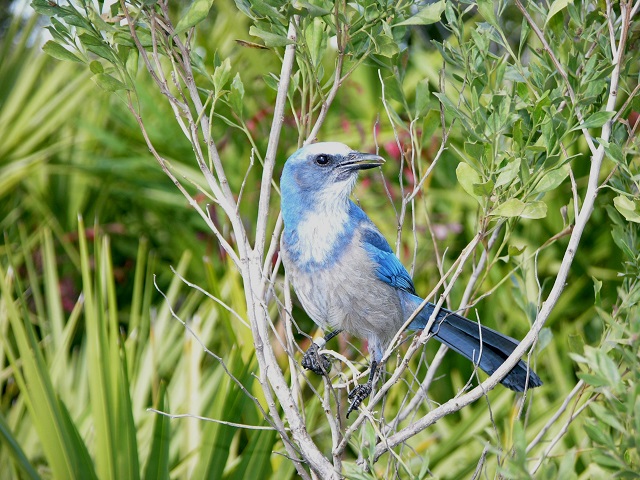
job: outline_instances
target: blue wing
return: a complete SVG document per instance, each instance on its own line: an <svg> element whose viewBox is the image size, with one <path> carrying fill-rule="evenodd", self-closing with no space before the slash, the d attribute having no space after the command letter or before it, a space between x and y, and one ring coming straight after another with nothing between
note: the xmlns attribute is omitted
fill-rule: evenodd
<svg viewBox="0 0 640 480"><path fill-rule="evenodd" d="M380 280L398 289L406 291L415 295L415 287L409 274L394 253L385 238L377 229L374 225L370 225L363 233L362 237L363 247L377 266L377 275Z"/></svg>

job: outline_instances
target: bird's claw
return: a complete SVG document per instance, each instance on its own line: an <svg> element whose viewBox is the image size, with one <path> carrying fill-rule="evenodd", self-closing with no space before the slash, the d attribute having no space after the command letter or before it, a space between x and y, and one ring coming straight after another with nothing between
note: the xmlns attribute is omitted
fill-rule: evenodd
<svg viewBox="0 0 640 480"><path fill-rule="evenodd" d="M355 387L348 395L350 403L346 416L348 418L351 412L358 409L362 402L371 394L372 390L372 383L368 382L367 383L361 384Z"/></svg>
<svg viewBox="0 0 640 480"><path fill-rule="evenodd" d="M310 370L319 375L323 375L329 372L331 368L331 363L327 356L318 354L320 346L313 342L304 354L301 363L304 368Z"/></svg>

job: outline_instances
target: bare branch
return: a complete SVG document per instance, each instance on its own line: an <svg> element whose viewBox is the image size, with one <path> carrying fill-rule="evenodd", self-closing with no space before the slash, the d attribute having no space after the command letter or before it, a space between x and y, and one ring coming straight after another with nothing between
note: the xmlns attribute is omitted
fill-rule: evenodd
<svg viewBox="0 0 640 480"><path fill-rule="evenodd" d="M526 452L530 452L544 437L549 430L551 428L555 425L557 421L564 413L572 400L578 393L583 394L585 387L585 381L580 380L565 399L554 415L550 418L543 428L539 431L537 436L531 441L527 447Z"/></svg>
<svg viewBox="0 0 640 480"><path fill-rule="evenodd" d="M281 130L284 119L284 112L295 55L296 25L299 17L294 16L289 25L288 38L294 42L286 46L284 57L282 64L277 94L267 150L264 161L258 210L255 242L254 247L256 255L261 259L264 250L266 233L266 228L269 212L271 188L278 144Z"/></svg>

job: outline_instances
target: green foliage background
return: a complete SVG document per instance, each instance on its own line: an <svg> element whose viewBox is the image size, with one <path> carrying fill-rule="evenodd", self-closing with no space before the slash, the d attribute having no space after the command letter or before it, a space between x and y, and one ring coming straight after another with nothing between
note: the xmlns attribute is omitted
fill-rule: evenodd
<svg viewBox="0 0 640 480"><path fill-rule="evenodd" d="M266 426L261 409L265 402L254 376L257 368L250 331L230 310L243 314L245 307L241 278L212 235L156 164L126 104L117 77L93 49L84 58L51 46L45 48L55 59L42 53L43 18L15 13L0 38L0 221L4 235L0 253L0 394L0 478L293 478L295 473L274 430L235 428L233 424ZM361 181L355 196L391 241L397 237L397 222L391 221L415 176L399 152L416 149L421 175L434 158L441 138L439 103L451 128L447 147L417 200L397 244L404 264L412 267L418 292L429 292L441 275L435 258L444 255L445 270L479 230L490 231L498 224L507 232L473 298L493 292L473 307L483 322L519 339L527 332L560 264L574 212L566 164L570 159L576 183L582 189L589 172L588 149L573 119L574 109L559 107L566 95L548 57L541 53L514 6L502 9L496 18L492 2L478 2L478 11L448 3L443 15L452 33L445 41L434 25L381 30L373 46L354 36L351 76L342 85L319 136L368 151L378 147L389 160L384 169L385 183L374 177ZM637 148L618 124L606 153L614 175L602 190L572 269L569 282L540 339L532 360L546 385L533 393L523 419L511 392L496 388L482 401L440 421L402 454L415 477L469 478L485 455L488 475L528 479L538 459L542 464L536 478L596 478L604 475L637 476L640 427L639 309L638 164ZM287 4L217 0L203 19L186 3L170 5L178 28L196 25L195 65L205 88L217 89L212 71L226 77L213 130L233 192L244 189L240 211L246 226L255 225L261 173L257 155L248 171L252 152L266 151L289 9L323 8L325 2ZM208 201L194 186L198 176L191 145L177 127L169 105L131 56L123 63L135 85L137 108L144 113L152 143L180 175L193 180L192 191L202 205ZM562 13L539 12L573 73L603 30L585 28L602 20L576 2L552 2ZM334 63L326 33L310 22L293 84L317 101L330 80ZM581 74L570 77L585 119L597 130L608 118L598 116L608 83L607 58L593 56ZM309 132L309 123L294 89L283 125L276 172ZM462 360L448 353L445 378L439 379L430 393L434 402L444 402L462 388L473 369ZM397 468L382 460L367 474L354 463L374 434L365 429L347 459L347 475L356 478L380 477ZM411 5L406 2L366 2L366 26ZM319 403L309 393L308 430L329 438ZM552 423L546 439L530 452L527 447L568 397L572 407ZM173 419L148 411L150 407L173 413L189 413L230 423L224 424L189 418ZM625 66L627 95L637 81L638 61ZM500 51L518 49L517 60L529 43L527 62L506 62ZM297 307L294 313L302 332L313 332L313 325ZM406 391L400 387L389 395L386 406L400 405ZM228 235L228 225L214 206L211 216ZM545 150L568 137L567 152ZM439 89L443 58L446 63L446 94ZM458 306L463 287L454 289L449 303ZM637 99L621 114L630 118L639 108ZM499 23L512 34L499 36L491 26ZM417 142L413 143L408 123L415 118ZM315 75L325 84L305 84L306 75ZM36 2L41 14L54 7L46 2ZM550 452L543 451L556 434L560 440ZM48 27L55 37L63 30L54 22ZM340 346L350 357L360 355L346 345ZM235 40L265 44L265 50ZM191 289L180 277L203 288ZM368 47L366 62L357 63ZM637 44L637 22L631 40Z"/></svg>

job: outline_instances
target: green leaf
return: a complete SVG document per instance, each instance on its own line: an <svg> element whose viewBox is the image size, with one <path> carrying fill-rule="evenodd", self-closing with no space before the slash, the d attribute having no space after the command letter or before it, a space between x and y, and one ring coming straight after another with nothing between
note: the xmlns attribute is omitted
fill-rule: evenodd
<svg viewBox="0 0 640 480"><path fill-rule="evenodd" d="M278 90L278 82L277 78L274 78L273 74L265 74L264 76L263 74L263 79L266 85L273 90L276 91Z"/></svg>
<svg viewBox="0 0 640 480"><path fill-rule="evenodd" d="M86 49L95 54L107 60L112 63L114 62L115 53L107 43L103 39L91 34L85 33L81 33L78 37Z"/></svg>
<svg viewBox="0 0 640 480"><path fill-rule="evenodd" d="M397 43L393 38L393 37L385 32L384 32L375 38L376 53L385 57L390 58L399 53L399 47Z"/></svg>
<svg viewBox="0 0 640 480"><path fill-rule="evenodd" d="M635 397L635 401L633 409L633 418L636 435L640 435L640 396ZM638 445L638 443L636 440L636 445Z"/></svg>
<svg viewBox="0 0 640 480"><path fill-rule="evenodd" d="M461 122L463 127L466 131L465 133L472 139L478 139L478 137L475 133L474 126L471 121L468 115L448 98L445 93L438 92L434 92L434 96L438 98L444 107L446 112L450 114Z"/></svg>
<svg viewBox="0 0 640 480"><path fill-rule="evenodd" d="M609 380L609 385L614 386L620 383L621 379L620 377L620 373L616 364L611 357L610 357L604 352L600 350L596 350L596 355L598 372L605 378Z"/></svg>
<svg viewBox="0 0 640 480"><path fill-rule="evenodd" d="M566 8L569 3L572 3L572 0L555 0L552 4L547 15L545 22L545 26L553 16L560 12L562 9Z"/></svg>
<svg viewBox="0 0 640 480"><path fill-rule="evenodd" d="M495 183L495 188L511 184L516 178L520 170L521 159L515 158L514 160L509 162L502 170L498 176Z"/></svg>
<svg viewBox="0 0 640 480"><path fill-rule="evenodd" d="M75 426L67 421L63 407L54 389L53 382L35 334L26 305L12 295L13 285L9 286L6 280L9 276L0 265L0 296L5 309L3 315L7 318L14 336L15 347L8 349L3 341L2 346L13 369L16 383L24 397L24 401L31 417L37 420L34 424L51 476L55 478L97 478L92 464L85 453L87 448L81 441Z"/></svg>
<svg viewBox="0 0 640 480"><path fill-rule="evenodd" d="M303 10L300 14L302 16L318 17L325 16L331 14L331 10L326 9L316 5L311 4L311 3L299 0L295 0L292 5L296 10Z"/></svg>
<svg viewBox="0 0 640 480"><path fill-rule="evenodd" d="M593 276L592 275L592 280L594 284L594 288L595 302L596 305L601 305L601 291L603 283L601 280L599 280Z"/></svg>
<svg viewBox="0 0 640 480"><path fill-rule="evenodd" d="M598 403L591 403L590 408L598 419L604 423L612 427L622 433L624 433L625 429L621 422L617 419L611 411L607 409L602 405Z"/></svg>
<svg viewBox="0 0 640 480"><path fill-rule="evenodd" d="M584 340L582 336L577 334L572 335L568 335L567 342L568 340L569 349L574 352L584 352Z"/></svg>
<svg viewBox="0 0 640 480"><path fill-rule="evenodd" d="M469 142L465 142L464 147L465 152L469 155L474 159L478 161L482 159L484 152L484 145L482 144Z"/></svg>
<svg viewBox="0 0 640 480"><path fill-rule="evenodd" d="M512 198L497 206L490 214L494 216L501 216L509 218L514 217L520 217L525 207L525 203L518 199Z"/></svg>
<svg viewBox="0 0 640 480"><path fill-rule="evenodd" d="M281 47L295 43L292 40L284 36L264 31L252 25L249 30L249 34L260 38L264 41L265 45L269 47Z"/></svg>
<svg viewBox="0 0 640 480"><path fill-rule="evenodd" d="M593 114L588 118L580 125L575 126L569 131L573 131L582 129L597 128L601 127L615 115L615 112L607 111L601 111Z"/></svg>
<svg viewBox="0 0 640 480"><path fill-rule="evenodd" d="M486 182L473 185L473 191L479 196L483 197L491 195L494 189L494 182L491 180L486 181Z"/></svg>
<svg viewBox="0 0 640 480"><path fill-rule="evenodd" d="M636 223L640 223L640 201L636 200L632 200L623 195L618 195L620 196L615 197L613 201L615 207L618 212L622 214L627 221Z"/></svg>
<svg viewBox="0 0 640 480"><path fill-rule="evenodd" d="M546 327L540 330L537 346L537 351L540 352L546 348L553 340L553 334L550 328Z"/></svg>
<svg viewBox="0 0 640 480"><path fill-rule="evenodd" d="M480 197L475 193L474 189L474 185L481 183L481 178L479 174L469 165L467 163L461 162L456 169L456 174L458 181L462 187L467 193L473 197L480 203Z"/></svg>
<svg viewBox="0 0 640 480"><path fill-rule="evenodd" d="M402 104L406 101L405 100L401 82L394 73L388 76L383 78L384 86L384 94L385 98L390 99ZM402 124L403 122L399 123Z"/></svg>
<svg viewBox="0 0 640 480"><path fill-rule="evenodd" d="M594 424L592 421L584 425L584 429L589 437L597 444L608 446L613 444L611 439L599 426Z"/></svg>
<svg viewBox="0 0 640 480"><path fill-rule="evenodd" d="M181 18L176 27L175 30L177 34L181 33L203 21L208 15L213 3L213 0L194 0L189 7L184 17Z"/></svg>
<svg viewBox="0 0 640 480"><path fill-rule="evenodd" d="M439 2L426 5L426 6L421 9L414 15L406 20L393 25L393 27L407 25L427 25L435 23L439 21L445 9L445 0L440 0Z"/></svg>
<svg viewBox="0 0 640 480"><path fill-rule="evenodd" d="M52 40L48 40L42 48L45 53L59 60L71 61L75 62L84 63L81 59L71 52Z"/></svg>
<svg viewBox="0 0 640 480"><path fill-rule="evenodd" d="M559 186L569 174L569 167L567 164L566 166L545 173L532 191L532 195L547 192L553 190Z"/></svg>
<svg viewBox="0 0 640 480"><path fill-rule="evenodd" d="M22 448L18 440L14 435L9 426L5 421L3 416L0 414L0 439L3 440L5 448L15 463L15 466L18 467L21 474L20 478L27 478L31 480L40 480L41 478L30 462Z"/></svg>
<svg viewBox="0 0 640 480"><path fill-rule="evenodd" d="M306 43L308 47L310 56L314 66L317 68L322 62L327 46L327 40L328 36L325 31L325 24L321 19L317 18L309 22L309 25L305 31Z"/></svg>
<svg viewBox="0 0 640 480"><path fill-rule="evenodd" d="M160 414L156 414L153 430L153 434L150 453L147 462L144 480L167 480L170 478L169 471L169 452L171 427L170 422L170 417ZM169 411L168 399L166 397L166 385L163 381L160 385L156 410L163 412Z"/></svg>
<svg viewBox="0 0 640 480"><path fill-rule="evenodd" d="M542 201L534 201L526 204L524 209L521 214L521 218L534 219L538 219L546 217L547 211L547 205Z"/></svg>
<svg viewBox="0 0 640 480"><path fill-rule="evenodd" d="M616 458L612 457L609 452L603 453L594 453L592 458L595 463L605 467L605 468L612 469L619 472L624 472L626 465L621 461ZM609 447L613 450L614 450L614 447ZM633 477L626 477L629 478L635 478Z"/></svg>
<svg viewBox="0 0 640 480"><path fill-rule="evenodd" d="M491 0L478 0L477 5L478 11L483 18L490 24L497 27L498 25L494 10L494 2Z"/></svg>
<svg viewBox="0 0 640 480"><path fill-rule="evenodd" d="M576 480L579 478L575 472L576 452L574 447L564 454L563 459L561 460L557 475L555 478L558 480Z"/></svg>
<svg viewBox="0 0 640 480"><path fill-rule="evenodd" d="M254 0L249 2L252 10L256 13L262 18L267 20L271 24L286 24L287 20L283 14L279 10L280 7L276 7L271 5L267 1L263 0ZM286 2L273 2L279 4L283 4Z"/></svg>
<svg viewBox="0 0 640 480"><path fill-rule="evenodd" d="M98 86L107 91L114 92L120 90L128 90L127 86L112 76L104 73L100 73L92 76L92 79Z"/></svg>
<svg viewBox="0 0 640 480"><path fill-rule="evenodd" d="M38 13L44 16L52 17L61 13L61 7L57 4L53 4L53 5L46 0L34 0L31 4L32 8Z"/></svg>
<svg viewBox="0 0 640 480"><path fill-rule="evenodd" d="M546 216L547 208L546 204L541 201L526 203L516 198L512 198L497 206L489 215L500 216L509 218L518 217L533 219L543 218Z"/></svg>
<svg viewBox="0 0 640 480"><path fill-rule="evenodd" d="M429 102L429 98L430 96L428 80L424 80L419 82L416 86L415 103L415 114L417 118L423 116L427 113Z"/></svg>
<svg viewBox="0 0 640 480"><path fill-rule="evenodd" d="M625 155L619 145L615 143L610 143L601 141L604 147L606 155L615 162L619 163L623 163L625 159Z"/></svg>
<svg viewBox="0 0 640 480"><path fill-rule="evenodd" d="M95 60L91 62L90 61L89 67L91 72L95 74L99 74L104 73L104 67L99 61Z"/></svg>
<svg viewBox="0 0 640 480"><path fill-rule="evenodd" d="M225 58L225 59L220 66L216 67L212 77L212 81L214 86L214 89L216 96L220 96L221 93L229 78L230 74L231 67L229 58Z"/></svg>
<svg viewBox="0 0 640 480"><path fill-rule="evenodd" d="M231 85L231 93L229 98L230 104L234 112L240 117L242 117L243 111L243 99L245 91L244 86L238 72L237 72Z"/></svg>

